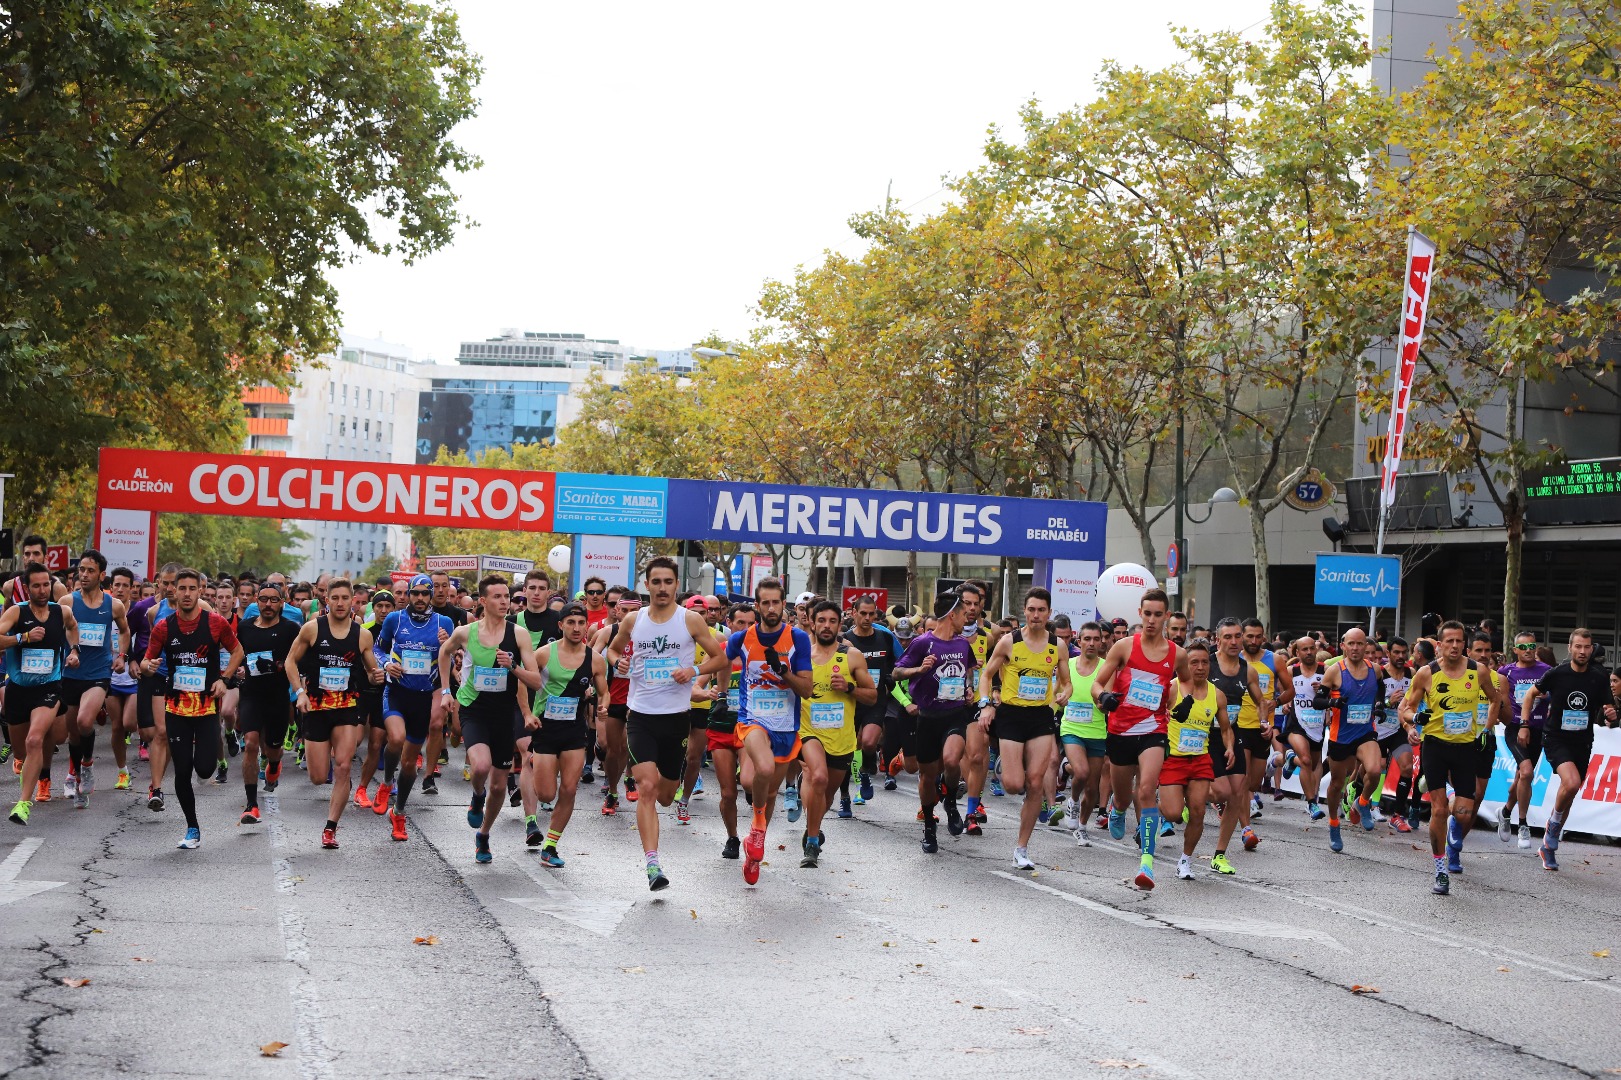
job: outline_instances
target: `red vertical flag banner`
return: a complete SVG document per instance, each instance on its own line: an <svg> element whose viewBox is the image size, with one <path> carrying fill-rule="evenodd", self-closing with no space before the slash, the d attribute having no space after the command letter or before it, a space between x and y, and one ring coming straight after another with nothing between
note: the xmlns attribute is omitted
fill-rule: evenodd
<svg viewBox="0 0 1621 1080"><path fill-rule="evenodd" d="M1385 452L1381 468L1380 511L1377 550L1382 550L1388 508L1394 503L1396 480L1400 468L1416 366L1424 332L1436 251L1436 243L1414 229L1409 231L1403 306L1398 342L1399 346Z"/></svg>

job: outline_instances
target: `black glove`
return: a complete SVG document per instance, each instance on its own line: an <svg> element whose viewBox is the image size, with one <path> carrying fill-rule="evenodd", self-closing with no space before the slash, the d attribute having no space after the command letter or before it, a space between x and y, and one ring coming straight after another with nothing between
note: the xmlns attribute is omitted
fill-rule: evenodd
<svg viewBox="0 0 1621 1080"><path fill-rule="evenodd" d="M265 675L270 673L276 666L270 658L266 657L256 657L254 661L254 673L257 675Z"/></svg>
<svg viewBox="0 0 1621 1080"><path fill-rule="evenodd" d="M1332 695L1330 690L1326 685L1319 684L1316 688L1312 701L1311 707L1316 710L1325 710L1331 705Z"/></svg>
<svg viewBox="0 0 1621 1080"><path fill-rule="evenodd" d="M782 677L788 675L788 669L774 648L767 645L764 650L766 664L773 674Z"/></svg>
<svg viewBox="0 0 1621 1080"><path fill-rule="evenodd" d="M1171 712L1170 716L1180 724L1188 722L1193 705L1193 699L1190 695L1181 699Z"/></svg>
<svg viewBox="0 0 1621 1080"><path fill-rule="evenodd" d="M1386 721L1388 717L1388 708L1387 703L1381 695L1376 700L1373 707L1373 714L1376 721L1381 723Z"/></svg>
<svg viewBox="0 0 1621 1080"><path fill-rule="evenodd" d="M1105 691L1096 695L1098 706L1106 715L1118 709L1123 702L1121 695L1112 691Z"/></svg>

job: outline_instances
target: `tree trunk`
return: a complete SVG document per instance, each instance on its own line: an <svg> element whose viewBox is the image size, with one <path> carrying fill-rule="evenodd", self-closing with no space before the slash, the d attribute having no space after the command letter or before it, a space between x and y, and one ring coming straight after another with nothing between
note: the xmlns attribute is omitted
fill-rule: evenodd
<svg viewBox="0 0 1621 1080"><path fill-rule="evenodd" d="M906 593L904 602L909 612L917 603L918 556L916 550L909 550L907 554L906 571Z"/></svg>
<svg viewBox="0 0 1621 1080"><path fill-rule="evenodd" d="M1143 552L1143 566L1153 573L1156 566L1156 557L1149 526L1145 524L1139 531Z"/></svg>
<svg viewBox="0 0 1621 1080"><path fill-rule="evenodd" d="M1002 566L1002 581L1001 585L1002 597L1001 616L1006 617L1014 613L1014 592L1018 586L1018 565L1016 559L1004 556L1001 560Z"/></svg>
<svg viewBox="0 0 1621 1080"><path fill-rule="evenodd" d="M1504 591L1502 618L1503 641L1512 643L1517 632L1520 613L1520 583L1525 525L1523 498L1523 471L1516 465L1511 469L1512 485L1503 506L1503 515L1506 537Z"/></svg>
<svg viewBox="0 0 1621 1080"><path fill-rule="evenodd" d="M835 578L837 554L839 549L835 547L829 547L826 551L826 569L824 587L822 594L830 599L836 599L836 591Z"/></svg>
<svg viewBox="0 0 1621 1080"><path fill-rule="evenodd" d="M854 568L855 586L860 587L865 587L869 584L866 575L866 559L869 549L852 548L851 551Z"/></svg>
<svg viewBox="0 0 1621 1080"><path fill-rule="evenodd" d="M1259 500L1252 500L1249 506L1251 524L1255 579L1255 617L1260 620L1270 634L1274 629L1271 624L1269 577L1269 559L1265 531L1265 513Z"/></svg>

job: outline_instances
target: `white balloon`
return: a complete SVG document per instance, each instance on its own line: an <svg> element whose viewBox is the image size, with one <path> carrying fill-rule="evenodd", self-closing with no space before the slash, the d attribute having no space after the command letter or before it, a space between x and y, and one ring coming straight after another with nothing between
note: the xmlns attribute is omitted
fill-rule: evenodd
<svg viewBox="0 0 1621 1080"><path fill-rule="evenodd" d="M1135 623L1143 592L1159 587L1150 569L1134 563L1120 563L1109 567L1099 576L1096 593L1096 602L1100 617L1109 619L1120 618Z"/></svg>
<svg viewBox="0 0 1621 1080"><path fill-rule="evenodd" d="M547 563L551 570L557 573L565 573L570 569L571 550L568 546L560 544L552 548L548 554Z"/></svg>

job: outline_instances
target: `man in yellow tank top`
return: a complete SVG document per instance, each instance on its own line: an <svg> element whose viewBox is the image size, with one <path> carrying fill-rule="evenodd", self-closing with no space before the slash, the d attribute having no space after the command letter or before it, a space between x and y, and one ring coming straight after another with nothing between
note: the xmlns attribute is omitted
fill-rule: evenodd
<svg viewBox="0 0 1621 1080"><path fill-rule="evenodd" d="M1010 794L1024 794L1014 860L1016 870L1035 869L1026 850L1043 802L1049 799L1056 752L1055 707L1062 709L1072 694L1067 652L1047 629L1051 603L1049 591L1036 586L1027 592L1024 607L1026 625L1021 632L1008 634L999 641L981 671L978 725L970 725L998 739L1003 787Z"/></svg>
<svg viewBox="0 0 1621 1080"><path fill-rule="evenodd" d="M1276 676L1279 668L1287 669L1287 661L1268 650L1264 625L1252 616L1242 622L1243 658L1258 678L1264 710L1246 695L1238 714L1237 722L1239 745L1245 750L1246 762L1245 784L1251 816L1258 818L1263 814L1259 793L1271 753L1275 730L1272 718L1293 701L1292 681L1287 678L1281 680Z"/></svg>
<svg viewBox="0 0 1621 1080"><path fill-rule="evenodd" d="M1235 756L1235 735L1227 715L1227 703L1224 694L1208 681L1212 654L1209 643L1201 639L1187 644L1188 679L1177 679L1173 687L1176 704L1168 714L1168 748L1159 783L1159 805L1164 820L1181 821L1185 807L1187 815L1177 873L1179 879L1193 880L1192 857L1203 831L1207 798L1214 775L1211 754L1221 755L1229 765ZM1212 746L1212 729L1220 732L1221 746Z"/></svg>
<svg viewBox="0 0 1621 1080"><path fill-rule="evenodd" d="M1463 623L1450 619L1440 625L1437 661L1417 669L1398 714L1412 744L1420 747L1421 766L1431 805L1430 835L1434 867L1433 893L1444 896L1450 889L1449 873L1457 873L1462 822L1473 819L1477 781L1479 706L1489 704L1488 723L1496 722L1496 704L1491 692L1483 685L1479 665L1464 656L1465 630ZM1422 730L1415 724L1419 703L1428 704ZM1450 842L1449 834L1459 836L1457 845ZM1454 787L1450 804L1446 787Z"/></svg>
<svg viewBox="0 0 1621 1080"><path fill-rule="evenodd" d="M802 868L816 868L823 843L821 824L834 796L847 777L857 745L855 706L876 704L878 689L868 673L864 655L852 652L840 638L842 622L839 604L821 599L811 609L812 640L811 659L813 694L801 703L799 759L803 767L802 787L806 826L802 839Z"/></svg>
<svg viewBox="0 0 1621 1080"><path fill-rule="evenodd" d="M961 771L969 809L969 835L981 835L974 818L981 824L984 820L981 798L989 774L993 748L988 730L969 722L965 735L965 747ZM986 591L979 581L968 580L959 587L964 621L962 636L969 645L975 669L982 670L998 641L986 626L985 607ZM994 793L1001 794L1001 790L993 788Z"/></svg>

